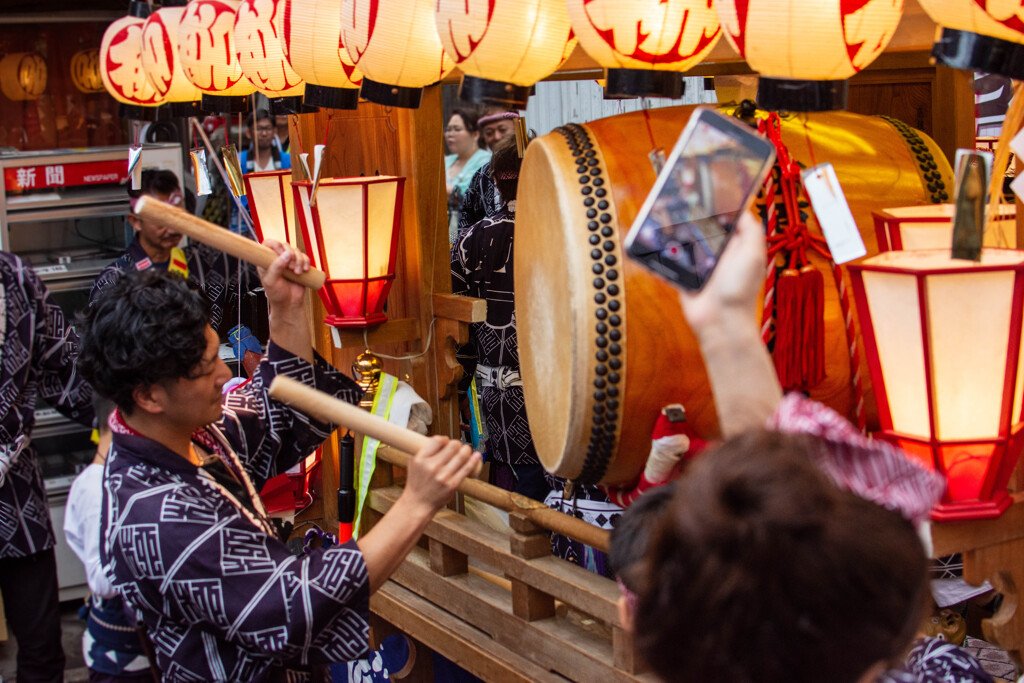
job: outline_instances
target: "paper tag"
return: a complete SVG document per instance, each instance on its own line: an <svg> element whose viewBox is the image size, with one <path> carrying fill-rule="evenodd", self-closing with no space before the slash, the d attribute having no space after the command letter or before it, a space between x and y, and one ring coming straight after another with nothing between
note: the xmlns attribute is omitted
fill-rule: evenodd
<svg viewBox="0 0 1024 683"><path fill-rule="evenodd" d="M233 144L229 146L221 148L224 165L228 176L230 190L235 197L241 197L245 195L243 175L236 147Z"/></svg>
<svg viewBox="0 0 1024 683"><path fill-rule="evenodd" d="M867 251L832 164L824 163L802 171L802 181L832 255L834 263L841 264L865 256Z"/></svg>
<svg viewBox="0 0 1024 683"><path fill-rule="evenodd" d="M318 187L321 177L323 165L322 163L326 145L320 144L314 145L314 160L313 181L313 185L310 198L310 206L316 206L316 200Z"/></svg>
<svg viewBox="0 0 1024 683"><path fill-rule="evenodd" d="M1024 173L1015 177L1015 179L1011 182L1010 187L1020 200L1024 201Z"/></svg>
<svg viewBox="0 0 1024 683"><path fill-rule="evenodd" d="M333 344L335 348L342 349L343 345L338 328L331 326L330 328L332 339Z"/></svg>
<svg viewBox="0 0 1024 683"><path fill-rule="evenodd" d="M199 149L190 153L197 190L197 196L202 196L212 194L211 182L206 157L205 150Z"/></svg>
<svg viewBox="0 0 1024 683"><path fill-rule="evenodd" d="M131 189L136 191L141 189L141 172L142 174L141 160L143 149L141 146L133 145L129 147L128 166L128 174L131 179Z"/></svg>
<svg viewBox="0 0 1024 683"><path fill-rule="evenodd" d="M1020 132L1013 137L1010 143L1010 147L1014 154L1019 157L1024 158L1024 128Z"/></svg>
<svg viewBox="0 0 1024 683"><path fill-rule="evenodd" d="M952 258L981 262L984 229L986 221L987 195L994 155L990 152L971 149L958 149L955 158L954 214L952 224Z"/></svg>
<svg viewBox="0 0 1024 683"><path fill-rule="evenodd" d="M660 175L666 163L666 153L662 147L659 147L651 150L648 154L649 159L655 171L656 175Z"/></svg>
<svg viewBox="0 0 1024 683"><path fill-rule="evenodd" d="M308 159L308 153L300 153L299 156L304 177L303 179L307 181L311 179L312 175L309 168Z"/></svg>

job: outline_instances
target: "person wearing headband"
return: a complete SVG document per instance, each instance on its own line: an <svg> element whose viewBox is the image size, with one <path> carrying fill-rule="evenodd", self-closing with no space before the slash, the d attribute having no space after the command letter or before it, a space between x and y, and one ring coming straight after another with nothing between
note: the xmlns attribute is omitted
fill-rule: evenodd
<svg viewBox="0 0 1024 683"><path fill-rule="evenodd" d="M91 306L99 294L117 281L124 273L154 268L174 273L193 281L202 289L209 301L211 323L216 330L221 331L221 325L228 326L223 319L225 311L237 300L240 291L249 291L251 285L258 285L255 270L250 265L199 242L194 242L185 247L179 247L182 235L156 221L145 219L132 213L126 218L136 236L121 256L102 270L94 282L89 299ZM169 170L144 170L142 174L140 190L129 190L129 200L132 210L139 197L145 195L176 206L183 207L183 194L177 176Z"/></svg>
<svg viewBox="0 0 1024 683"><path fill-rule="evenodd" d="M456 234L461 235L467 229L484 218L493 216L502 208L504 202L496 186L488 163L483 165L473 176L464 192ZM493 154L501 141L515 133L515 121L520 117L519 113L491 106L477 122L482 139Z"/></svg>

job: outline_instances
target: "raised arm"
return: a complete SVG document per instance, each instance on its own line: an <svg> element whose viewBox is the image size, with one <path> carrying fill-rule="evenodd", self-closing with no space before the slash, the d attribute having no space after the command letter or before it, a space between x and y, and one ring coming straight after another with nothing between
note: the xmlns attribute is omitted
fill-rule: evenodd
<svg viewBox="0 0 1024 683"><path fill-rule="evenodd" d="M270 339L280 347L309 362L313 363L312 337L305 306L306 288L283 278L282 273L289 269L298 275L309 270L309 260L307 256L274 240L266 240L263 244L279 254L278 259L267 269L258 269L268 299L270 318Z"/></svg>
<svg viewBox="0 0 1024 683"><path fill-rule="evenodd" d="M757 307L765 266L765 242L761 224L747 211L741 218L710 280L700 292L681 292L680 299L685 315L698 340L710 381L723 437L727 438L751 428L763 427L782 399L782 391L770 357L760 337L757 320Z"/></svg>

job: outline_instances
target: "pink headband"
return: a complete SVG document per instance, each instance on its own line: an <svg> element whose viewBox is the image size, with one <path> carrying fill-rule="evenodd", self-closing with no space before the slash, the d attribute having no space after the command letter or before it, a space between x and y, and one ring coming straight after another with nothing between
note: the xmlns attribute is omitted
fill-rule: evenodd
<svg viewBox="0 0 1024 683"><path fill-rule="evenodd" d="M519 112L503 112L482 117L477 122L478 128L488 124L503 120L507 120L519 118Z"/></svg>
<svg viewBox="0 0 1024 683"><path fill-rule="evenodd" d="M183 204L183 199L184 199L182 191L179 189L171 193L168 197L167 203L179 207ZM131 211L134 215L136 205L139 199L142 195L139 197L129 197L129 202Z"/></svg>

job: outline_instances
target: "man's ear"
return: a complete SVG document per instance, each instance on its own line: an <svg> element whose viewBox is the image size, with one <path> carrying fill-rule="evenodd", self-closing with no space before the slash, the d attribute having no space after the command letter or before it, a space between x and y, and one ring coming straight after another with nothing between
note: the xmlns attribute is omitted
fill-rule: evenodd
<svg viewBox="0 0 1024 683"><path fill-rule="evenodd" d="M168 399L166 390L158 384L147 386L138 386L133 390L132 395L135 404L138 409L148 414L155 415L164 413L167 397Z"/></svg>
<svg viewBox="0 0 1024 683"><path fill-rule="evenodd" d="M140 218L134 215L129 215L127 218L128 223L129 223L137 233L140 229Z"/></svg>

